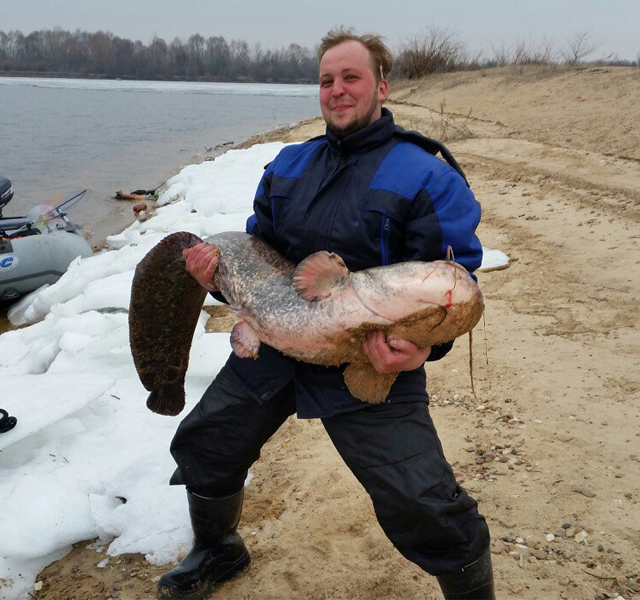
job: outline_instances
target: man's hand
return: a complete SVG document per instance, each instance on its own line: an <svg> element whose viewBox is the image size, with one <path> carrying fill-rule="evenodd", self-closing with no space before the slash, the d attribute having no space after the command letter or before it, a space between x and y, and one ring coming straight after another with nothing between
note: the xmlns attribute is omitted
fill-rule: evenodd
<svg viewBox="0 0 640 600"><path fill-rule="evenodd" d="M213 292L219 291L213 281L213 276L218 264L219 251L213 246L207 243L203 242L189 248L183 250L182 254L186 261L186 270L206 289Z"/></svg>
<svg viewBox="0 0 640 600"><path fill-rule="evenodd" d="M387 344L384 332L375 332L367 338L363 345L364 350L376 371L380 373L407 371L413 370L421 366L426 360L431 352L431 346L423 349L419 348L409 341L399 338L391 338Z"/></svg>

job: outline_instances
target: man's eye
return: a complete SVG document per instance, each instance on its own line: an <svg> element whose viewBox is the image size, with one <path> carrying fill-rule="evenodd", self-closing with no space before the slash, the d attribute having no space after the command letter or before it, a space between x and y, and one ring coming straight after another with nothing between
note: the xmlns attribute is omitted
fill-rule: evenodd
<svg viewBox="0 0 640 600"><path fill-rule="evenodd" d="M330 86L332 82L329 80L324 80L326 81L322 81L320 84L321 87L326 87Z"/></svg>

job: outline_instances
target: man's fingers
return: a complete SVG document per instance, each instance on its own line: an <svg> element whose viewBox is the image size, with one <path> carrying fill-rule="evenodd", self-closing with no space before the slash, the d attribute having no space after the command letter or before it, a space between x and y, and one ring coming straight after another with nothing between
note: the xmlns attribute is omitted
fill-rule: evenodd
<svg viewBox="0 0 640 600"><path fill-rule="evenodd" d="M368 337L363 346L375 369L380 372L386 372L389 366L389 361L393 359L393 354L388 346L386 342L385 335L381 332L375 332Z"/></svg>
<svg viewBox="0 0 640 600"><path fill-rule="evenodd" d="M196 250L194 260L197 264L201 265L205 265L212 254L216 252L214 248L210 245L205 243L201 244L193 248Z"/></svg>
<svg viewBox="0 0 640 600"><path fill-rule="evenodd" d="M399 338L392 338L389 342L389 346L398 353L407 354L412 354L416 352L417 348L414 344L406 340Z"/></svg>
<svg viewBox="0 0 640 600"><path fill-rule="evenodd" d="M368 339L370 351L377 357L381 357L384 350L385 343L383 334L380 332L374 332Z"/></svg>
<svg viewBox="0 0 640 600"><path fill-rule="evenodd" d="M205 242L201 242L190 248L184 250L183 253L186 252L188 253L190 257L197 259L201 254L210 252L215 250L212 245Z"/></svg>
<svg viewBox="0 0 640 600"><path fill-rule="evenodd" d="M218 262L218 257L217 252L208 257L208 261L205 270L206 277L211 280L217 268Z"/></svg>
<svg viewBox="0 0 640 600"><path fill-rule="evenodd" d="M200 254L201 248L200 249L201 244L196 245L196 246L189 248L183 250L183 256L186 262L186 266L188 270L192 269L194 262Z"/></svg>
<svg viewBox="0 0 640 600"><path fill-rule="evenodd" d="M210 244L203 242L191 248L185 249L183 252L183 257L185 257L186 265L187 270L191 273L198 271L203 271L207 268L211 255L217 255L217 250Z"/></svg>
<svg viewBox="0 0 640 600"><path fill-rule="evenodd" d="M412 370L420 366L426 360L430 353L431 347L421 349L408 340L393 337L387 342L385 334L381 332L374 332L368 336L363 344L363 348L375 370L381 373L386 373L399 371Z"/></svg>
<svg viewBox="0 0 640 600"><path fill-rule="evenodd" d="M374 362L378 360L377 353L374 342L374 336L370 335L363 344L363 349L370 359Z"/></svg>
<svg viewBox="0 0 640 600"><path fill-rule="evenodd" d="M210 255L208 251L202 250L194 260L194 268L200 273L205 274L210 261Z"/></svg>
<svg viewBox="0 0 640 600"><path fill-rule="evenodd" d="M197 268L197 263L199 256L199 251L192 251L188 256L186 260L186 267L189 272L193 274Z"/></svg>
<svg viewBox="0 0 640 600"><path fill-rule="evenodd" d="M379 338L376 336L371 342L371 353L378 363L384 364L384 346L380 345L385 343L383 342L381 343Z"/></svg>
<svg viewBox="0 0 640 600"><path fill-rule="evenodd" d="M185 267L188 273L198 281L203 286L211 291L218 291L213 281L213 274L217 268L219 255L217 248L205 242L196 245L191 248L185 249L182 253L185 260Z"/></svg>

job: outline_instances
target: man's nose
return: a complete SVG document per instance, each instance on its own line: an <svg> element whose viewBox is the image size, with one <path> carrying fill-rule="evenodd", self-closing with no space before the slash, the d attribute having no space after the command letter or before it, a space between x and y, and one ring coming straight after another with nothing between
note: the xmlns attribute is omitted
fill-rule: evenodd
<svg viewBox="0 0 640 600"><path fill-rule="evenodd" d="M332 90L332 96L335 97L339 97L345 94L345 89L343 84L341 80L336 79L333 83Z"/></svg>

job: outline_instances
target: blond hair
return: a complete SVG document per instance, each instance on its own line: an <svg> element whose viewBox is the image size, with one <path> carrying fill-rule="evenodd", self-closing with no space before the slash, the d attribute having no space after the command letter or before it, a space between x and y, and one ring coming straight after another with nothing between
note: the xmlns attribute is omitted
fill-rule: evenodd
<svg viewBox="0 0 640 600"><path fill-rule="evenodd" d="M356 41L363 45L369 52L372 64L372 68L377 81L385 79L391 70L393 65L393 58L391 53L387 46L382 41L383 38L374 34L365 34L361 36L356 35L352 28L348 29L341 27L330 30L322 39L318 51L318 60L320 61L326 52L330 49L346 41Z"/></svg>

